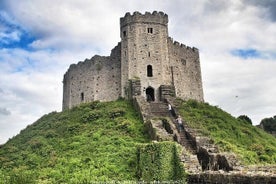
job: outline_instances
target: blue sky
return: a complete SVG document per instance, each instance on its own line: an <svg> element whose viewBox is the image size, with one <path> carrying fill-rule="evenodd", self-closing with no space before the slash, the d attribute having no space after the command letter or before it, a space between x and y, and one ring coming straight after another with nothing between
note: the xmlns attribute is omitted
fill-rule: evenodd
<svg viewBox="0 0 276 184"><path fill-rule="evenodd" d="M1 28L0 26L1 31L0 38L1 42L0 43L0 48L17 48L28 49L28 45L34 41L35 39L33 35L32 35L27 31L22 28L18 23L14 21L12 17L8 15L6 11L2 10L0 12L0 22Z"/></svg>
<svg viewBox="0 0 276 184"><path fill-rule="evenodd" d="M257 58L261 58L262 56L262 54L258 51L254 49L236 49L232 51L232 54L238 57L240 57L244 59Z"/></svg>
<svg viewBox="0 0 276 184"><path fill-rule="evenodd" d="M255 49L247 48L249 49L243 48L245 49L235 49L231 51L231 54L235 56L239 57L243 59L260 59L271 60L275 60L276 58L276 53L272 51L269 52L265 51L260 51Z"/></svg>
<svg viewBox="0 0 276 184"><path fill-rule="evenodd" d="M139 11L143 13L147 11L151 12L155 10L167 13L169 17L169 35L175 40L189 46L196 47L200 50L201 64L205 100L211 104L218 106L235 116L244 114L249 116L257 125L262 118L276 116L276 89L275 85L276 81L276 0L261 1L257 0L149 0L132 1L126 0L119 0L115 2L111 0L81 0L77 1L71 0L62 0L54 2L46 0L0 0L0 7L0 144L5 142L28 125L32 123L43 115L52 111L60 111L62 102L62 84L63 76L70 64L90 58L95 54L104 55L109 55L111 50L120 40L119 29L119 18L124 16L126 12Z"/></svg>

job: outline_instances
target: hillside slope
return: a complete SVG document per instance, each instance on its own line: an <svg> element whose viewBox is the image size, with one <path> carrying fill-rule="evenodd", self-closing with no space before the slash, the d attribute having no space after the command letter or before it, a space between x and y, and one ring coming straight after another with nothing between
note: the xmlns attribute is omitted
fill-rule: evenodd
<svg viewBox="0 0 276 184"><path fill-rule="evenodd" d="M102 103L96 102L85 104L63 112L58 113L54 112L44 116L34 123L23 130L16 136L3 145L0 150L0 183L21 183L35 181L39 183L85 183L91 181L109 181L114 180L119 181L132 180L136 180L136 166L137 162L136 153L137 149L135 144L149 142L148 136L145 132L144 125L129 102L121 100L114 102Z"/></svg>
<svg viewBox="0 0 276 184"><path fill-rule="evenodd" d="M201 134L209 136L213 140L216 145L218 145L221 151L231 151L237 154L240 158L243 163L247 165L250 164L276 164L276 139L272 136L260 129L252 125L245 121L240 120L232 116L228 113L215 106L212 106L207 103L199 103L195 101L191 100L187 101L178 100L177 105L180 113L184 118L188 126L197 129Z"/></svg>
<svg viewBox="0 0 276 184"><path fill-rule="evenodd" d="M72 109L58 113L54 112L44 116L34 123L26 128L0 148L0 184L13 183L86 183L100 181L135 181L139 178L148 181L165 178L183 178L182 167L179 163L179 159L173 143L149 144L140 143L151 143L142 121L129 101L119 100L115 102L95 102L81 105ZM276 139L272 136L246 122L233 117L219 108L205 103L199 103L193 100L188 101L176 100L177 109L184 119L188 126L196 129L202 134L211 137L219 147L221 151L231 151L236 153L244 164L276 164Z"/></svg>

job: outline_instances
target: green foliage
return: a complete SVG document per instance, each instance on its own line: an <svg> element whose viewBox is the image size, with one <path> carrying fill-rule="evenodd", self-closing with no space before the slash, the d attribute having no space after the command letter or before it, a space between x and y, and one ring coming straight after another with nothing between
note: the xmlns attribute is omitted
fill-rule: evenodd
<svg viewBox="0 0 276 184"><path fill-rule="evenodd" d="M10 140L0 148L0 184L5 183L70 183L89 183L99 181L103 182L108 181L114 181L137 180L136 171L137 165L136 148L138 144L150 142L145 130L144 125L137 113L133 108L130 102L122 100L117 100L119 101L102 103L98 102L87 103L59 113L53 112L40 118L38 121L21 131L21 133Z"/></svg>
<svg viewBox="0 0 276 184"><path fill-rule="evenodd" d="M237 119L250 124L252 125L252 121L248 116L244 115L240 115Z"/></svg>
<svg viewBox="0 0 276 184"><path fill-rule="evenodd" d="M13 172L8 175L5 171L1 171L0 169L0 184L34 184L36 183L35 179L37 174L31 171L25 171L21 169L15 169Z"/></svg>
<svg viewBox="0 0 276 184"><path fill-rule="evenodd" d="M180 149L175 143L171 142L163 142L159 143L143 144L138 147L137 153L138 161L138 165L137 174L140 181L148 182L157 181L161 182L168 181L184 181L185 175L183 166L180 161L179 154Z"/></svg>
<svg viewBox="0 0 276 184"><path fill-rule="evenodd" d="M244 121L239 118L235 118L226 112L215 106L212 106L206 103L200 103L196 101L192 100L186 101L186 102L179 100L179 111L188 125L201 131L202 134L205 135L210 136L219 147L223 151L231 151L236 153L240 157L244 164L276 164L276 139L272 136L266 133L260 129L251 125L250 123Z"/></svg>
<svg viewBox="0 0 276 184"><path fill-rule="evenodd" d="M265 131L269 132L276 131L276 116L273 117L269 118L267 118L263 119L260 124L260 125Z"/></svg>

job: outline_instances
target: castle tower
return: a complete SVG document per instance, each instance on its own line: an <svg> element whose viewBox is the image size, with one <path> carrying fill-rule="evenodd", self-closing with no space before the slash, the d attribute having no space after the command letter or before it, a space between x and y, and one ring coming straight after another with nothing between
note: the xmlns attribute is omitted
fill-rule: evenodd
<svg viewBox="0 0 276 184"><path fill-rule="evenodd" d="M120 33L121 41L111 52L110 56L102 56L94 55L91 59L87 59L76 64L72 64L64 75L63 84L63 109L71 108L82 103L89 102L97 100L102 101L113 101L120 97L131 98L135 96L142 96L149 101L157 101L165 99L168 96L175 96L185 100L192 99L203 101L203 94L199 53L198 49L189 47L172 40L168 35L168 16L162 12L158 12L154 11L153 13L146 12L145 15L135 11L133 14L127 13L120 20Z"/></svg>
<svg viewBox="0 0 276 184"><path fill-rule="evenodd" d="M132 15L128 12L124 17L120 19L121 50L121 80L122 90L121 95L125 97L130 94L129 84L129 80L140 80L140 86L136 87L136 95L140 95L151 98L151 100L159 99L159 87L162 85L171 85L171 76L169 71L168 42L168 16L162 12L158 12L154 11L153 13L146 12L145 15L135 11Z"/></svg>

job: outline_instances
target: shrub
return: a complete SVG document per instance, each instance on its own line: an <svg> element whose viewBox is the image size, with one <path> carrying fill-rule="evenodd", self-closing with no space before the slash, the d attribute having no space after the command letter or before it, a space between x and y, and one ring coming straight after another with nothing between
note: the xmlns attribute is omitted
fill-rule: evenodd
<svg viewBox="0 0 276 184"><path fill-rule="evenodd" d="M184 168L180 160L179 155L179 151L175 143L169 142L163 142L159 143L155 143L139 145L137 151L137 156L138 164L137 173L139 180L147 182L157 181L161 182L174 180L173 181L181 180L184 181L185 177Z"/></svg>

